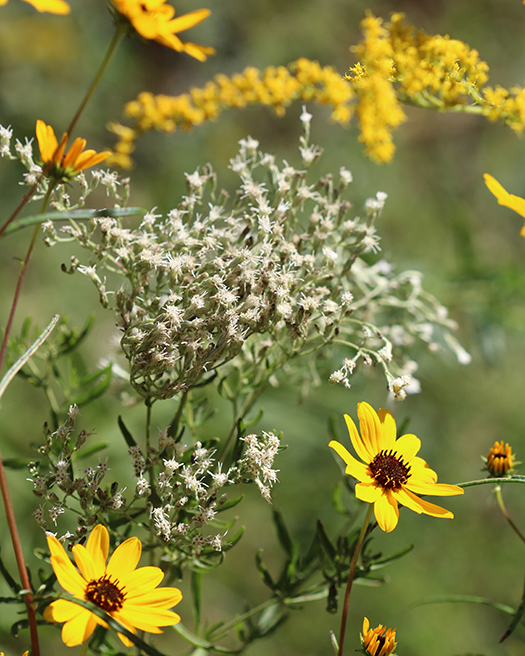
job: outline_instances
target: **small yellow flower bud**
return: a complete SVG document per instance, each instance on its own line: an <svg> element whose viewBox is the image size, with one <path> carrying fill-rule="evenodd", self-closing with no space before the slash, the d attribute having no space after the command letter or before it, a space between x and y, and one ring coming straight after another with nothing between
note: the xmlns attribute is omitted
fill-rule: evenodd
<svg viewBox="0 0 525 656"><path fill-rule="evenodd" d="M396 634L395 633L396 629L386 629L382 624L374 629L370 629L369 621L365 616L363 623L363 628L361 638L361 642L364 649L364 653L368 656L395 656L393 652L397 645L395 641Z"/></svg>
<svg viewBox="0 0 525 656"><path fill-rule="evenodd" d="M515 461L515 457L511 449L510 445L501 441L499 443L497 440L489 452L486 462L486 467L492 476L503 476L509 473L513 466Z"/></svg>

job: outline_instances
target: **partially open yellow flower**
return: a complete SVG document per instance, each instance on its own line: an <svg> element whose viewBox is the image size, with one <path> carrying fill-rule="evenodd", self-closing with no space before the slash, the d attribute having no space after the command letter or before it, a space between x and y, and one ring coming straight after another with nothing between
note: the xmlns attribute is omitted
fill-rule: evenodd
<svg viewBox="0 0 525 656"><path fill-rule="evenodd" d="M62 545L55 537L48 535L47 540L51 555L51 563L60 585L78 599L90 601L110 615L135 635L137 630L161 634L160 626L172 626L180 621L180 616L169 610L183 598L179 589L168 587L156 589L165 575L159 567L143 567L135 570L140 558L142 547L140 540L133 536L119 545L106 565L109 549L109 535L106 528L99 524L92 530L85 547L77 543L72 550L79 572L73 565ZM49 622L65 622L62 631L62 640L69 647L80 645L91 636L97 625L108 627L106 623L90 611L75 603L64 599L57 599L44 610L44 618ZM127 637L119 633L120 640L127 646L134 645Z"/></svg>
<svg viewBox="0 0 525 656"><path fill-rule="evenodd" d="M47 12L57 14L70 14L71 9L68 3L63 0L22 0L25 2L29 3L36 9L41 12ZM8 0L0 0L0 6L7 4Z"/></svg>
<svg viewBox="0 0 525 656"><path fill-rule="evenodd" d="M489 453L486 460L486 467L492 476L505 476L511 471L515 463L515 456L512 452L511 446L507 443L496 441Z"/></svg>
<svg viewBox="0 0 525 656"><path fill-rule="evenodd" d="M512 209L525 219L525 199L508 193L499 182L497 182L490 174L484 174L484 179L487 186L492 193L497 199L499 204ZM520 231L521 236L525 238L525 224Z"/></svg>
<svg viewBox="0 0 525 656"><path fill-rule="evenodd" d="M74 178L80 171L93 166L105 160L111 154L110 150L99 153L91 149L84 151L86 140L79 138L75 139L67 154L65 154L68 138L66 132L62 137L60 144L58 144L53 128L39 119L36 125L36 133L43 166L43 172L45 176L63 182Z"/></svg>
<svg viewBox="0 0 525 656"><path fill-rule="evenodd" d="M419 498L416 494L444 496L464 494L463 489L455 485L437 484L437 475L422 458L416 456L421 446L420 440L414 434L406 434L396 440L396 425L392 414L383 408L377 413L367 402L360 402L357 407L361 437L352 419L346 414L345 419L353 447L364 464L355 459L341 443L331 440L330 445L347 464L345 472L360 481L355 487L356 498L374 505L374 514L381 529L386 532L390 532L397 526L399 514L398 502L417 513L443 518L454 518L450 511Z"/></svg>
<svg viewBox="0 0 525 656"><path fill-rule="evenodd" d="M363 628L361 638L362 644L367 656L396 656L392 653L396 647L395 637L396 637L395 629L386 629L382 624L374 629L370 629L369 621L365 616L363 623Z"/></svg>
<svg viewBox="0 0 525 656"><path fill-rule="evenodd" d="M135 31L145 39L154 40L179 52L185 52L200 61L205 61L208 55L216 54L213 48L183 41L176 34L186 30L201 22L211 14L209 9L201 9L190 12L174 19L175 11L174 7L166 3L166 0L110 0L116 10L130 22Z"/></svg>

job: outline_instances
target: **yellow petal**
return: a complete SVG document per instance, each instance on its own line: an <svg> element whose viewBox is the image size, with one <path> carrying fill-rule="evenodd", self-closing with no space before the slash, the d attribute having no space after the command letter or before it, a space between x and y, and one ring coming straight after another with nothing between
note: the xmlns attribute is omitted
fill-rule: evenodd
<svg viewBox="0 0 525 656"><path fill-rule="evenodd" d="M62 0L23 0L27 2L40 12L49 12L49 13L65 15L70 13L71 9L68 3Z"/></svg>
<svg viewBox="0 0 525 656"><path fill-rule="evenodd" d="M206 61L207 57L216 54L216 50L213 48L200 45L189 42L184 42L183 47L184 52L202 62Z"/></svg>
<svg viewBox="0 0 525 656"><path fill-rule="evenodd" d="M152 632L160 632L153 630L157 627L164 626L172 626L180 621L180 616L173 612L165 609L151 608L135 606L126 603L119 614L137 629Z"/></svg>
<svg viewBox="0 0 525 656"><path fill-rule="evenodd" d="M140 540L136 536L126 540L116 549L111 557L106 569L107 574L112 575L120 581L135 569L140 559L142 548Z"/></svg>
<svg viewBox="0 0 525 656"><path fill-rule="evenodd" d="M382 493L381 487L375 484L369 483L358 483L355 487L355 494L358 499L365 502L370 503L375 503Z"/></svg>
<svg viewBox="0 0 525 656"><path fill-rule="evenodd" d="M0 0L0 6L2 6L6 4L7 4L8 0Z"/></svg>
<svg viewBox="0 0 525 656"><path fill-rule="evenodd" d="M96 571L101 573L96 578L103 575L105 570L105 565L109 551L109 534L106 528L101 524L97 524L91 532L86 544L86 548L88 552L93 560Z"/></svg>
<svg viewBox="0 0 525 656"><path fill-rule="evenodd" d="M367 402L359 402L357 408L357 412L360 425L360 431L363 443L368 452L372 455L371 459L384 448L382 441L382 431L378 416L374 409Z"/></svg>
<svg viewBox="0 0 525 656"><path fill-rule="evenodd" d="M405 434L396 441L394 447L395 451L401 456L407 464L414 458L420 449L421 445L421 441L414 434Z"/></svg>
<svg viewBox="0 0 525 656"><path fill-rule="evenodd" d="M342 444L333 440L329 443L329 447L335 450L337 454L341 457L346 464L345 472L360 481L370 481L371 479L366 466L355 459Z"/></svg>
<svg viewBox="0 0 525 656"><path fill-rule="evenodd" d="M410 465L410 469L411 477L413 476L418 482L433 483L437 482L438 478L437 473L429 467L425 460L417 456L411 460Z"/></svg>
<svg viewBox="0 0 525 656"><path fill-rule="evenodd" d="M382 427L383 437L381 442L385 445L383 449L389 449L393 448L397 435L395 419L391 413L386 409L380 408L377 414Z"/></svg>
<svg viewBox="0 0 525 656"><path fill-rule="evenodd" d="M182 16L173 19L167 23L168 30L173 33L177 33L188 29L205 20L212 12L208 9L200 9L188 13Z"/></svg>
<svg viewBox="0 0 525 656"><path fill-rule="evenodd" d="M484 174L485 183L489 189L496 197L499 204L514 210L523 217L525 217L525 199L508 193L499 182L497 182L490 174Z"/></svg>
<svg viewBox="0 0 525 656"><path fill-rule="evenodd" d="M80 606L72 602L63 599L59 599L47 606L43 614L45 620L49 622L65 622L75 618L82 612L86 610Z"/></svg>
<svg viewBox="0 0 525 656"><path fill-rule="evenodd" d="M96 151L90 149L81 154L77 159L75 163L75 168L80 171L81 170L92 167L108 158L111 155L111 151L103 151L100 153L96 153Z"/></svg>
<svg viewBox="0 0 525 656"><path fill-rule="evenodd" d="M417 481L413 482L413 477L410 478L405 487L416 494L440 496L451 496L464 494L464 490L460 487L454 485L430 483L422 483Z"/></svg>
<svg viewBox="0 0 525 656"><path fill-rule="evenodd" d="M155 589L145 594L132 599L132 605L137 607L144 606L149 606L155 608L162 608L167 609L171 608L180 602L182 598L182 594L179 589L170 587L164 587Z"/></svg>
<svg viewBox="0 0 525 656"><path fill-rule="evenodd" d="M431 516L441 518L453 518L453 513L439 506L430 503L420 498L405 488L402 488L395 493L397 499L400 503L419 514L424 513Z"/></svg>
<svg viewBox="0 0 525 656"><path fill-rule="evenodd" d="M51 562L59 583L65 590L83 599L86 582L74 567L61 544L54 536L47 536L47 540L51 555Z"/></svg>
<svg viewBox="0 0 525 656"><path fill-rule="evenodd" d="M399 511L397 502L393 494L387 489L374 504L374 513L377 521L381 529L386 532L391 532L397 526L399 515Z"/></svg>
<svg viewBox="0 0 525 656"><path fill-rule="evenodd" d="M104 567L100 568L97 568L93 559L87 550L83 545L77 544L71 549L77 566L85 580L88 581L99 579L104 575Z"/></svg>
<svg viewBox="0 0 525 656"><path fill-rule="evenodd" d="M75 139L68 152L65 156L62 164L63 168L67 168L71 166L74 168L79 169L76 165L76 161L86 144L86 140L79 137Z"/></svg>
<svg viewBox="0 0 525 656"><path fill-rule="evenodd" d="M97 624L95 617L92 613L85 609L82 609L82 612L75 618L65 623L62 629L62 639L65 644L70 647L77 646L81 644L91 636Z"/></svg>
<svg viewBox="0 0 525 656"><path fill-rule="evenodd" d="M52 161L56 150L57 150L58 144L53 128L45 124L42 120L38 119L36 123L36 135L39 147L41 158L44 163Z"/></svg>
<svg viewBox="0 0 525 656"><path fill-rule="evenodd" d="M126 576L120 577L119 584L126 588L126 599L131 600L151 591L159 585L164 577L164 574L160 568L156 567L143 567L135 570Z"/></svg>
<svg viewBox="0 0 525 656"><path fill-rule="evenodd" d="M345 414L344 416L347 427L352 444L358 456L366 463L371 462L376 454L370 450L368 448L366 444L364 444L351 417Z"/></svg>

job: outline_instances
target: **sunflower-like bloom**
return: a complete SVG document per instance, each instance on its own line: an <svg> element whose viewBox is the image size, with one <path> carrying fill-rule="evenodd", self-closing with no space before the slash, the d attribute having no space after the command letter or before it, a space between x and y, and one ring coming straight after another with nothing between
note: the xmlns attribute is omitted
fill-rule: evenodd
<svg viewBox="0 0 525 656"><path fill-rule="evenodd" d="M47 125L42 120L37 120L36 129L36 134L43 166L43 172L46 177L55 179L56 181L65 182L75 177L80 171L93 166L105 160L112 152L106 151L99 153L91 149L84 151L86 140L81 138L76 138L66 155L65 152L68 139L67 132L63 135L60 144L58 144L53 128Z"/></svg>
<svg viewBox="0 0 525 656"><path fill-rule="evenodd" d="M370 629L369 620L365 617L363 621L363 628L361 638L362 645L367 656L395 656L393 652L397 644L395 641L396 633L396 629L386 629L382 624L374 629Z"/></svg>
<svg viewBox="0 0 525 656"><path fill-rule="evenodd" d="M145 39L156 41L179 52L185 52L200 61L205 61L208 55L216 54L213 48L183 41L176 34L186 30L201 22L211 14L209 9L201 9L190 12L174 19L175 9L164 0L110 0L119 14L127 19L137 33Z"/></svg>
<svg viewBox="0 0 525 656"><path fill-rule="evenodd" d="M183 598L179 589L168 587L156 589L165 575L159 567L143 567L135 570L140 558L142 547L140 540L133 536L119 545L106 565L109 549L109 535L106 528L99 524L92 530L85 547L79 544L75 545L72 550L79 572L73 565L61 544L55 537L48 535L47 540L51 555L51 563L60 585L78 599L90 601L103 610L135 635L137 629L152 633L161 633L160 626L172 626L180 621L180 616L168 609L177 604ZM57 599L44 610L44 618L49 622L65 622L62 631L62 641L69 647L80 645L89 638L98 624L108 628L107 624L96 615L76 603L63 599ZM127 637L119 633L120 640L127 646L134 645Z"/></svg>
<svg viewBox="0 0 525 656"><path fill-rule="evenodd" d="M23 0L31 5L40 12L46 12L65 15L70 13L71 9L68 3L63 0ZM7 4L8 0L0 0L0 6Z"/></svg>
<svg viewBox="0 0 525 656"><path fill-rule="evenodd" d="M455 485L437 484L437 475L422 458L416 456L421 446L420 440L414 434L406 434L396 440L396 425L392 414L384 409L380 409L378 414L367 402L360 402L357 407L361 437L352 419L346 414L345 419L353 447L364 464L355 459L341 443L331 440L330 445L347 464L345 472L360 481L355 487L356 498L369 503L373 503L376 520L383 531L390 532L397 526L399 514L398 502L419 514L423 513L439 518L454 518L450 511L419 498L416 494L446 496L463 494L463 489Z"/></svg>
<svg viewBox="0 0 525 656"><path fill-rule="evenodd" d="M489 453L486 460L486 468L493 477L504 476L511 472L515 462L515 456L512 452L511 446L507 443L496 441Z"/></svg>
<svg viewBox="0 0 525 656"><path fill-rule="evenodd" d="M497 199L499 204L509 208L515 211L525 219L525 199L512 194L508 193L499 182L489 174L484 174L484 179L488 188ZM521 236L525 238L525 224L520 231Z"/></svg>

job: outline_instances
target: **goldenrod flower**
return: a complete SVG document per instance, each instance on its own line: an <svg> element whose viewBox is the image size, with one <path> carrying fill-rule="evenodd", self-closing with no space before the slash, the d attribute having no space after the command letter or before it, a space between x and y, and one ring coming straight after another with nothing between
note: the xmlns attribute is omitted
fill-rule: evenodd
<svg viewBox="0 0 525 656"><path fill-rule="evenodd" d="M110 0L119 13L127 19L137 33L146 39L154 40L179 52L185 52L200 61L205 61L208 55L215 54L215 50L212 48L188 42L183 42L176 34L192 27L201 22L211 14L210 10L206 9L196 10L174 19L175 9L164 0Z"/></svg>
<svg viewBox="0 0 525 656"><path fill-rule="evenodd" d="M488 188L497 199L499 204L512 209L525 219L525 199L508 193L499 182L497 182L490 174L484 174L484 179ZM520 231L521 236L525 237L525 224Z"/></svg>
<svg viewBox="0 0 525 656"><path fill-rule="evenodd" d="M61 544L55 537L48 535L47 540L51 555L51 563L60 585L78 599L90 601L102 609L134 634L138 630L161 634L159 627L173 625L180 621L180 616L168 609L177 604L183 598L179 589L168 587L156 589L165 575L159 567L143 567L135 570L140 558L142 547L139 538L131 537L118 546L106 566L109 549L109 535L106 528L99 524L92 530L85 547L79 544L75 545L72 550L79 572L73 565ZM62 631L62 642L71 647L81 644L89 638L98 624L108 629L107 624L92 612L73 602L60 599L51 603L44 611L44 618L49 622L65 622ZM127 637L119 633L120 640L127 646L134 645Z"/></svg>
<svg viewBox="0 0 525 656"><path fill-rule="evenodd" d="M43 166L43 172L45 176L63 182L74 178L80 171L93 166L105 160L111 153L107 151L98 153L92 149L84 151L86 140L79 138L75 139L67 154L65 154L68 138L67 132L63 134L60 144L58 144L53 128L47 125L42 120L37 120L36 129L36 134Z"/></svg>
<svg viewBox="0 0 525 656"><path fill-rule="evenodd" d="M486 460L486 467L492 476L506 476L515 464L515 457L509 444L502 441L496 441L489 453Z"/></svg>
<svg viewBox="0 0 525 656"><path fill-rule="evenodd" d="M437 475L422 458L416 456L421 446L420 440L414 434L405 434L396 441L396 425L392 414L384 409L380 409L378 414L367 402L360 402L357 407L361 433L361 437L352 419L346 414L345 419L354 450L365 464L356 460L343 445L336 441L330 441L329 446L334 449L347 465L345 472L360 481L355 488L356 498L369 503L373 503L376 520L383 531L390 532L397 526L399 514L398 502L419 514L424 513L434 517L453 518L453 514L449 511L419 498L416 494L444 496L463 494L463 489L455 485L437 484Z"/></svg>
<svg viewBox="0 0 525 656"><path fill-rule="evenodd" d="M57 14L69 14L71 9L68 3L63 0L23 0L31 5L40 12L47 12ZM8 0L0 0L0 6L7 4Z"/></svg>
<svg viewBox="0 0 525 656"><path fill-rule="evenodd" d="M363 628L361 637L361 641L366 654L369 656L395 656L393 652L397 644L395 641L396 633L396 629L386 629L382 624L374 629L370 629L369 620L365 617L363 621Z"/></svg>

